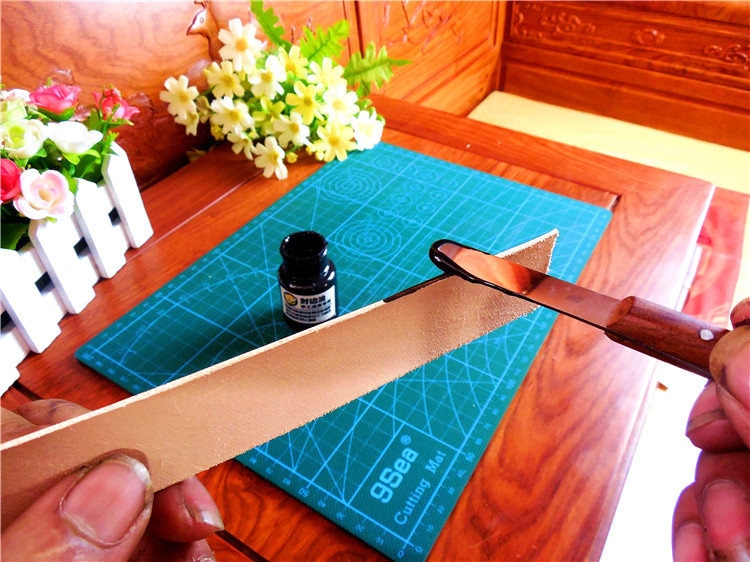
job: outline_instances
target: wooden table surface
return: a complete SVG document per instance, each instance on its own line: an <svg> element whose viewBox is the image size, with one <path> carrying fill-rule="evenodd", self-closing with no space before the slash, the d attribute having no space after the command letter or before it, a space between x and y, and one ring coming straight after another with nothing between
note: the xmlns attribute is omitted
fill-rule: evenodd
<svg viewBox="0 0 750 562"><path fill-rule="evenodd" d="M600 556L654 387L653 360L613 343L593 328L566 318L558 318L429 556L429 560L581 560ZM612 209L614 217L578 283L617 297L636 295L673 307L678 301L713 188L706 182L650 168L374 95L375 108L388 119L384 141ZM264 179L252 164L222 148L178 171L142 194L156 234L142 248L129 251L127 264L114 278L96 284L96 299L80 314L67 316L61 323L62 333L44 353L27 358L19 367L20 379L1 401L6 408L36 397L66 398L93 409L127 397L126 391L76 361L74 351L320 167L320 163L304 158L290 167L289 180ZM199 475L217 500L227 530L210 541L219 559L326 560L339 556L360 560L383 559L377 552L232 460Z"/></svg>

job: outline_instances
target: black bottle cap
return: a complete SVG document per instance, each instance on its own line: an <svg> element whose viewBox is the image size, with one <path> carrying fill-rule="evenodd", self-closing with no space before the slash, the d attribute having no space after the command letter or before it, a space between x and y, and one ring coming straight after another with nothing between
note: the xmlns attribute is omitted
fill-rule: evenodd
<svg viewBox="0 0 750 562"><path fill-rule="evenodd" d="M328 246L326 238L314 231L302 231L288 235L282 242L280 246L280 252L286 272L293 277L315 277L324 273L328 262L327 258Z"/></svg>

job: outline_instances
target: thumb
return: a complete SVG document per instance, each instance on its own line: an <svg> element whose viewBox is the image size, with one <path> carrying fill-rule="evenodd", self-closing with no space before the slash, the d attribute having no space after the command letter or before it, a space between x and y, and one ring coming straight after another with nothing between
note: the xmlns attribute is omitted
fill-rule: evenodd
<svg viewBox="0 0 750 562"><path fill-rule="evenodd" d="M2 532L2 560L52 560L73 559L126 560L135 549L146 528L151 512L153 493L150 476L145 466L133 458L123 455L114 455L64 478L51 488Z"/></svg>
<svg viewBox="0 0 750 562"><path fill-rule="evenodd" d="M745 324L737 327L730 333L721 338L712 351L710 358L710 370L717 384L717 396L722 407L732 425L744 442L746 446L750 447L750 325Z"/></svg>

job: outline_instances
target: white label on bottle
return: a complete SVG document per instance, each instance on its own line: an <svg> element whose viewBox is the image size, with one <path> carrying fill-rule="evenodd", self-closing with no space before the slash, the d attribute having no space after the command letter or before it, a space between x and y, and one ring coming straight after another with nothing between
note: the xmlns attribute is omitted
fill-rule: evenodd
<svg viewBox="0 0 750 562"><path fill-rule="evenodd" d="M330 319L336 316L336 288L333 286L324 292L313 295L298 295L281 288L281 295L284 314L290 319L299 323L313 325Z"/></svg>

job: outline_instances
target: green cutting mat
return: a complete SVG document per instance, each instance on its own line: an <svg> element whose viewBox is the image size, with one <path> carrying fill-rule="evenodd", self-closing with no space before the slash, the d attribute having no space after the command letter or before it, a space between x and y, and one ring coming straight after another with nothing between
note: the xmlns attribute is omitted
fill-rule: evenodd
<svg viewBox="0 0 750 562"><path fill-rule="evenodd" d="M558 228L560 233L552 261L551 273L575 282L611 217L606 210L383 143L373 150L351 155L346 161L330 163L79 350L76 357L135 394L290 334L281 316L276 271L280 262L279 243L290 232L314 228L325 236L338 271L340 313L357 309L439 274L428 258L429 244L440 238L450 238L495 253ZM427 555L556 316L539 309L318 420L242 455L239 461L392 558L422 560Z"/></svg>

